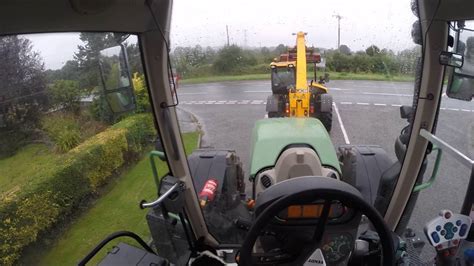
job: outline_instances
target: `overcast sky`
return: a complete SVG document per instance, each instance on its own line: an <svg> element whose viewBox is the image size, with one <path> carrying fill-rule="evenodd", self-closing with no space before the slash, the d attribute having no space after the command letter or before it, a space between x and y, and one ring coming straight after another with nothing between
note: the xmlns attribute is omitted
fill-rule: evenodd
<svg viewBox="0 0 474 266"><path fill-rule="evenodd" d="M397 51L415 46L411 40L411 25L416 19L410 8L410 0L366 0L362 1L340 0L300 0L296 1L268 0L203 0L195 1L175 0L172 21L171 38L172 46L192 46L196 45L218 47L226 44L226 24L229 28L230 43L252 47L267 46L276 46L281 43L288 45L294 45L296 38L290 34L299 31L308 32L307 43L318 47L329 48L337 48L337 19L333 16L337 14L342 15L341 24L341 44L346 44L353 50L360 50L374 44L382 48L389 48ZM56 69L61 67L65 61L72 59L72 55L77 49L77 45L81 43L77 34L59 34L55 36L50 35L27 36L33 41L34 49L40 52L45 62L46 68Z"/></svg>

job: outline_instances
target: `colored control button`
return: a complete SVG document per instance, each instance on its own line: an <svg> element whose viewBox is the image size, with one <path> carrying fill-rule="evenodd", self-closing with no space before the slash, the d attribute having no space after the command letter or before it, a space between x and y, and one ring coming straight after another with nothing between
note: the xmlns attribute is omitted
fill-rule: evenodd
<svg viewBox="0 0 474 266"><path fill-rule="evenodd" d="M457 220L456 223L457 226L461 226L462 223L461 220Z"/></svg>
<svg viewBox="0 0 474 266"><path fill-rule="evenodd" d="M439 231L443 228L439 225L437 226L436 227L436 231Z"/></svg>
<svg viewBox="0 0 474 266"><path fill-rule="evenodd" d="M448 241L449 240L453 238L454 236L454 234L450 232L446 234L445 237Z"/></svg>
<svg viewBox="0 0 474 266"><path fill-rule="evenodd" d="M467 224L462 224L462 225L459 231L459 235L462 237L464 237L467 232Z"/></svg>
<svg viewBox="0 0 474 266"><path fill-rule="evenodd" d="M458 230L458 228L457 227L453 227L452 232L456 233Z"/></svg>
<svg viewBox="0 0 474 266"><path fill-rule="evenodd" d="M466 249L464 252L464 257L466 261L466 262L473 263L474 263L474 249L470 248L472 249Z"/></svg>
<svg viewBox="0 0 474 266"><path fill-rule="evenodd" d="M431 232L431 236L434 242L437 243L441 240L440 239L439 236L437 232L433 232L432 234Z"/></svg>
<svg viewBox="0 0 474 266"><path fill-rule="evenodd" d="M440 234L443 236L446 234L446 230L441 230Z"/></svg>
<svg viewBox="0 0 474 266"><path fill-rule="evenodd" d="M444 229L447 229L445 230L450 231L454 226L454 224L450 222L449 222L444 225Z"/></svg>
<svg viewBox="0 0 474 266"><path fill-rule="evenodd" d="M451 217L451 212L447 211L446 211L444 215L445 218L448 219Z"/></svg>

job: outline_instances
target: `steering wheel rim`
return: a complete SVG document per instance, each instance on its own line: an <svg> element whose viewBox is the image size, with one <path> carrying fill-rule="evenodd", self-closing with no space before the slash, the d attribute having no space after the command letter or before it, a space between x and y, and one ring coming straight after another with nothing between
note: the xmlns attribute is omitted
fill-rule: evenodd
<svg viewBox="0 0 474 266"><path fill-rule="evenodd" d="M318 200L324 200L325 204L319 221L325 220L323 226L318 221L318 226L315 231L315 238L319 233L321 238L324 232L324 227L328 217L330 206L330 202L334 200L339 201L347 206L349 206L363 214L371 221L375 229L379 235L382 246L383 265L394 265L395 261L394 246L391 235L392 234L385 223L382 216L378 213L376 209L363 200L359 193L355 188L344 182L330 178L324 177L300 177L281 182L288 186L292 185L291 182L310 183L315 183L319 187L304 186L297 192L283 195L266 207L256 219L249 230L240 250L239 259L239 265L252 265L252 249L261 232L272 218L280 211L294 203L301 203L301 199L308 203ZM274 186L279 185L281 188L281 183ZM267 189L272 189L273 186ZM301 259L301 254L298 259Z"/></svg>

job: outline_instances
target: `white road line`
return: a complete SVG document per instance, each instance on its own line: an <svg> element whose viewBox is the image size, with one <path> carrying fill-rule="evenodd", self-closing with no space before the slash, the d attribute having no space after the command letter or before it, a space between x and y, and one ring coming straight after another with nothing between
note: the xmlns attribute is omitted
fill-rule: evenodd
<svg viewBox="0 0 474 266"><path fill-rule="evenodd" d="M471 110L465 109L461 109L461 111L467 112L471 112Z"/></svg>
<svg viewBox="0 0 474 266"><path fill-rule="evenodd" d="M447 108L448 110L455 111L459 111L459 109L453 108Z"/></svg>
<svg viewBox="0 0 474 266"><path fill-rule="evenodd" d="M253 104L262 104L263 101L261 100L254 100L250 103Z"/></svg>
<svg viewBox="0 0 474 266"><path fill-rule="evenodd" d="M334 109L336 113L343 135L345 143L348 145L350 144L349 137L348 139L347 133L344 126L338 109L336 103L333 102Z"/></svg>
<svg viewBox="0 0 474 266"><path fill-rule="evenodd" d="M374 103L375 106L387 106L387 104L378 103Z"/></svg>
<svg viewBox="0 0 474 266"><path fill-rule="evenodd" d="M180 95L205 95L209 93L201 92L188 92L190 93L186 92L181 92L177 94Z"/></svg>
<svg viewBox="0 0 474 266"><path fill-rule="evenodd" d="M329 87L329 90L340 91L352 91L355 89L349 89L335 88L331 87L330 89Z"/></svg>
<svg viewBox="0 0 474 266"><path fill-rule="evenodd" d="M362 92L362 94L367 95L375 95L388 96L392 96L409 97L413 97L413 95L407 94L402 94L386 93L376 93L366 92Z"/></svg>
<svg viewBox="0 0 474 266"><path fill-rule="evenodd" d="M442 110L446 110L446 108L441 107L440 109Z"/></svg>
<svg viewBox="0 0 474 266"><path fill-rule="evenodd" d="M268 118L268 114L265 114L264 118Z"/></svg>
<svg viewBox="0 0 474 266"><path fill-rule="evenodd" d="M243 91L246 93L270 93L272 92L268 90L262 91L264 90L260 91Z"/></svg>
<svg viewBox="0 0 474 266"><path fill-rule="evenodd" d="M349 105L353 103L351 102L340 102L340 104L347 105Z"/></svg>
<svg viewBox="0 0 474 266"><path fill-rule="evenodd" d="M369 103L358 103L360 102L356 103L358 105L369 105Z"/></svg>
<svg viewBox="0 0 474 266"><path fill-rule="evenodd" d="M397 104L391 104L392 107L400 107L403 105Z"/></svg>

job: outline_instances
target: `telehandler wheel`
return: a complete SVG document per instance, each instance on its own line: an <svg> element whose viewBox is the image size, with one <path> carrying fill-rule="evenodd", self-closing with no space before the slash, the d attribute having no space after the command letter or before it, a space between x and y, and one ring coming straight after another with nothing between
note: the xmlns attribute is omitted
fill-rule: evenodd
<svg viewBox="0 0 474 266"><path fill-rule="evenodd" d="M317 118L320 120L325 127L328 132L330 132L332 127L332 107L330 112L324 112L319 114Z"/></svg>
<svg viewBox="0 0 474 266"><path fill-rule="evenodd" d="M278 113L280 112L268 112L268 118L271 118L280 117L282 116Z"/></svg>
<svg viewBox="0 0 474 266"><path fill-rule="evenodd" d="M319 94L316 99L317 99L317 107L316 118L318 118L323 124L329 133L332 127L332 113L333 105L332 96L328 94Z"/></svg>

